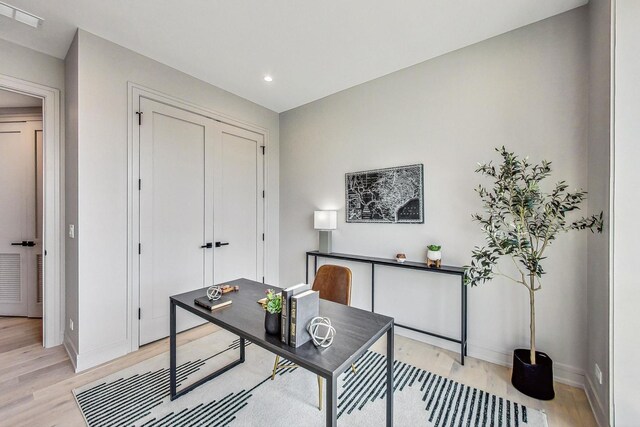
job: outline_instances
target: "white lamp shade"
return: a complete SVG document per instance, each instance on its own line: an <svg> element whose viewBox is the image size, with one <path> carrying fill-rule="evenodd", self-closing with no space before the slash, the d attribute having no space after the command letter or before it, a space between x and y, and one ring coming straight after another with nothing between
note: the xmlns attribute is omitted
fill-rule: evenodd
<svg viewBox="0 0 640 427"><path fill-rule="evenodd" d="M319 230L335 230L337 227L337 211L314 211L314 229Z"/></svg>

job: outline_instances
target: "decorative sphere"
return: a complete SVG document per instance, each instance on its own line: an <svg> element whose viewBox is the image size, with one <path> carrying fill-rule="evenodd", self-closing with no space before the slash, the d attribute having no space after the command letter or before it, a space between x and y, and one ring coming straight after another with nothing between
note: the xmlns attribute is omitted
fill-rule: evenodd
<svg viewBox="0 0 640 427"><path fill-rule="evenodd" d="M221 287L219 285L215 285L210 287L207 289L207 298L211 301L215 301L219 299L220 299L223 294Z"/></svg>
<svg viewBox="0 0 640 427"><path fill-rule="evenodd" d="M314 317L310 322L307 329L315 346L325 348L329 347L332 343L336 333L336 329L332 326L329 318L321 317Z"/></svg>

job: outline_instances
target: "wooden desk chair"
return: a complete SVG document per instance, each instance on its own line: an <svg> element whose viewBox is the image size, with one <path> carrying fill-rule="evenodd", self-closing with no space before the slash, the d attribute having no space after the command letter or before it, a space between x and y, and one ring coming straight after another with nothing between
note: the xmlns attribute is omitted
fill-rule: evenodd
<svg viewBox="0 0 640 427"><path fill-rule="evenodd" d="M333 265L323 265L318 270L315 277L312 289L320 293L320 298L341 304L350 305L351 299L352 275L351 270L345 267ZM322 410L323 404L322 396L323 380L322 376L317 376L319 395L318 403L319 410ZM296 365L286 365L278 366L280 360L280 356L276 356L271 379L273 380L279 368L290 367ZM350 369L355 374L356 368L353 364Z"/></svg>

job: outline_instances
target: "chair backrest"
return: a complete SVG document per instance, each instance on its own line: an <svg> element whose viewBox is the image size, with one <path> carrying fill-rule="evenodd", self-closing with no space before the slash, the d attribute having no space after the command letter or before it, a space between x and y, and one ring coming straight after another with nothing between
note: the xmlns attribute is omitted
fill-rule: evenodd
<svg viewBox="0 0 640 427"><path fill-rule="evenodd" d="M352 275L351 270L345 267L333 265L323 265L318 270L316 274L312 289L320 292L320 298L342 304L350 305L351 297Z"/></svg>

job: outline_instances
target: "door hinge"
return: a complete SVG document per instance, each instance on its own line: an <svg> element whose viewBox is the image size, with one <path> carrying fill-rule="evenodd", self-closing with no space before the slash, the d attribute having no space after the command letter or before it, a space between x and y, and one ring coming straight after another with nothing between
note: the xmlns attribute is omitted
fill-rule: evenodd
<svg viewBox="0 0 640 427"><path fill-rule="evenodd" d="M263 189L262 194L262 198L265 198L265 192Z"/></svg>
<svg viewBox="0 0 640 427"><path fill-rule="evenodd" d="M138 117L138 123L140 127L141 125L143 112L139 111L135 113Z"/></svg>
<svg viewBox="0 0 640 427"><path fill-rule="evenodd" d="M262 233L262 241L265 241L265 235L266 234Z"/></svg>
<svg viewBox="0 0 640 427"><path fill-rule="evenodd" d="M264 146L261 146L262 150L262 154L265 155L265 152L266 146L262 145Z"/></svg>
<svg viewBox="0 0 640 427"><path fill-rule="evenodd" d="M141 317L141 308L139 308L138 311L138 318L140 321Z"/></svg>
<svg viewBox="0 0 640 427"><path fill-rule="evenodd" d="M265 279L263 275L262 277L262 283L264 284L265 283Z"/></svg>
<svg viewBox="0 0 640 427"><path fill-rule="evenodd" d="M141 243L139 243L138 246L138 253L141 254Z"/></svg>
<svg viewBox="0 0 640 427"><path fill-rule="evenodd" d="M139 178L138 183L139 190L141 190L141 178L140 180Z"/></svg>

